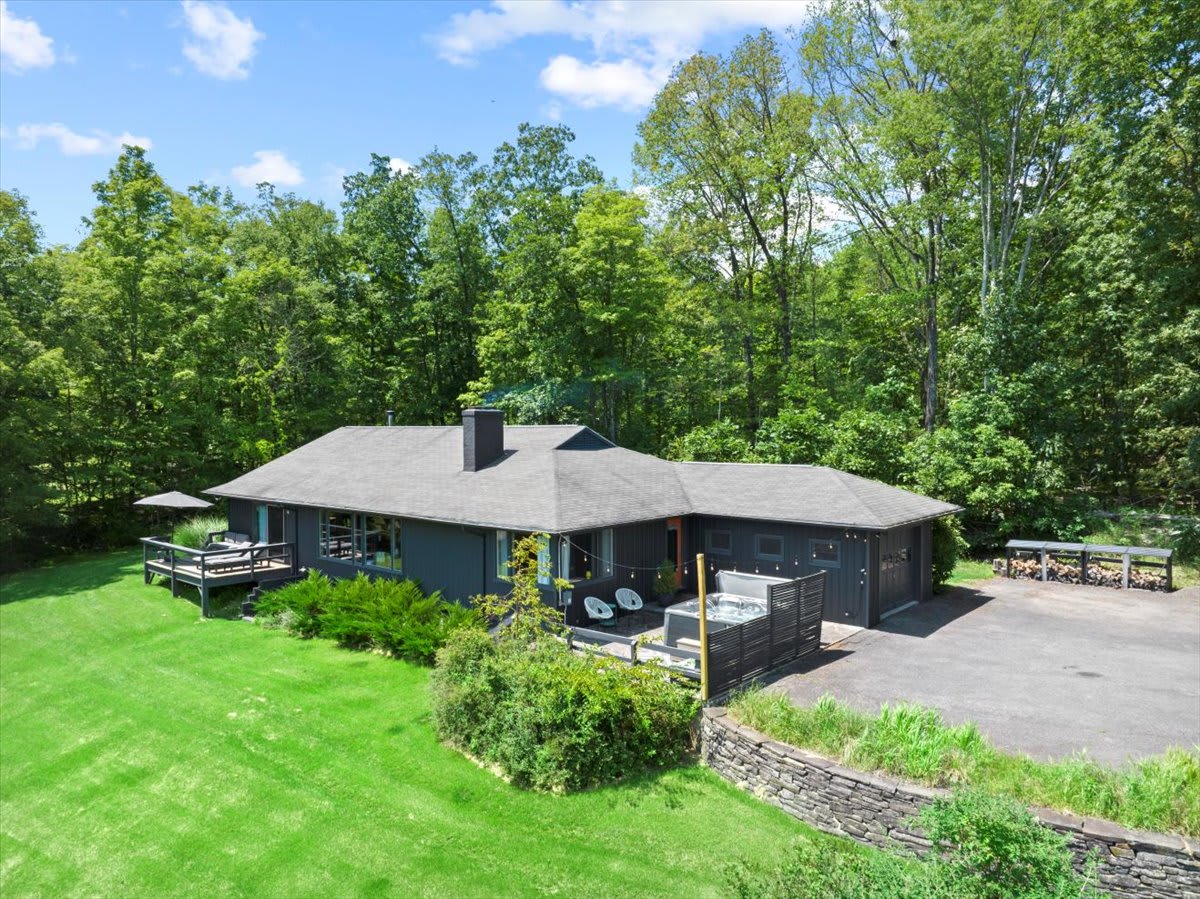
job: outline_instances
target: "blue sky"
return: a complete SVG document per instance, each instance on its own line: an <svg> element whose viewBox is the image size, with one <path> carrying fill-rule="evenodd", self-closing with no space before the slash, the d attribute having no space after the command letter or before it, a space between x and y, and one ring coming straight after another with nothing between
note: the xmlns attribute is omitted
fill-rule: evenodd
<svg viewBox="0 0 1200 899"><path fill-rule="evenodd" d="M149 143L150 157L168 182L179 189L201 181L231 187L240 198L252 199L257 179L336 206L342 174L366 167L372 152L414 162L434 147L453 153L472 151L486 160L497 143L514 137L519 122L564 122L577 133L576 151L593 155L608 176L627 186L632 176L630 153L646 106L674 64L696 50L723 53L750 30L803 23L806 0L625 0L460 3L88 2L0 0L0 185L27 195L50 242L74 243L81 235L80 218L91 210L91 184L106 175L122 140Z"/></svg>

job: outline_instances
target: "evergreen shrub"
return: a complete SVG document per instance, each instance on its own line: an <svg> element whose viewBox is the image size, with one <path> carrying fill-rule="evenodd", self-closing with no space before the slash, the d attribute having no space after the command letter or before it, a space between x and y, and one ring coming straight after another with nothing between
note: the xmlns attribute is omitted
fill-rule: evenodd
<svg viewBox="0 0 1200 899"><path fill-rule="evenodd" d="M412 661L430 664L451 633L461 628L478 627L481 619L475 611L443 599L439 591L427 596L414 580L371 579L361 572L356 578L333 582L321 572L311 570L306 578L265 594L260 598L256 611L258 620L266 627L281 627L296 636L331 638L347 648L375 650Z"/></svg>

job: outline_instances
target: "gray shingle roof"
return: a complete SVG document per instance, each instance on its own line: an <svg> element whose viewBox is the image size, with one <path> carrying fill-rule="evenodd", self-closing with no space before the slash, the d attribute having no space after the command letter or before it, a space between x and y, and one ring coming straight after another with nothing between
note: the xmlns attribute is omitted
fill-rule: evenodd
<svg viewBox="0 0 1200 899"><path fill-rule="evenodd" d="M872 529L883 529L930 519L961 511L960 507L825 466L685 462L677 464L681 479L696 514L751 519L760 519Z"/></svg>
<svg viewBox="0 0 1200 899"><path fill-rule="evenodd" d="M616 447L581 426L505 426L505 456L476 472L464 472L461 427L342 427L236 479L205 492L216 495L369 512L490 527L561 532L688 513L689 503L670 462Z"/></svg>
<svg viewBox="0 0 1200 899"><path fill-rule="evenodd" d="M579 426L505 426L505 456L476 472L463 471L461 427L343 427L206 493L219 496L385 514L493 528L561 533L692 513L769 520L882 528L956 512L959 508L826 467L708 463L674 463L612 445L589 429Z"/></svg>

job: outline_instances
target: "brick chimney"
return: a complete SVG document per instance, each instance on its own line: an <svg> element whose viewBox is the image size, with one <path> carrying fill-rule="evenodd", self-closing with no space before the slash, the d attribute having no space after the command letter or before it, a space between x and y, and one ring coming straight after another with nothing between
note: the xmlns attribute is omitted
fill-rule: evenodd
<svg viewBox="0 0 1200 899"><path fill-rule="evenodd" d="M485 467L500 458L504 451L504 415L501 410L488 408L469 408L462 411L463 431L463 471L476 471Z"/></svg>

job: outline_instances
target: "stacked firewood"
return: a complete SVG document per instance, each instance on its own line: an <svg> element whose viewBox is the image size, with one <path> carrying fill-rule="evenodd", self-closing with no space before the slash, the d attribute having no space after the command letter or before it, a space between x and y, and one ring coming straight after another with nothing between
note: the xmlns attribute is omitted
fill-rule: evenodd
<svg viewBox="0 0 1200 899"><path fill-rule="evenodd" d="M1098 563L1089 563L1087 573L1087 584L1118 588L1122 588L1122 568ZM1047 580L1077 584L1082 582L1079 565L1048 558L1047 563ZM1130 588L1137 589L1160 591L1165 589L1165 575L1141 571L1135 568L1130 571ZM1035 558L1030 559L1014 558L1011 563L1011 577L1016 578L1041 580L1041 561Z"/></svg>

